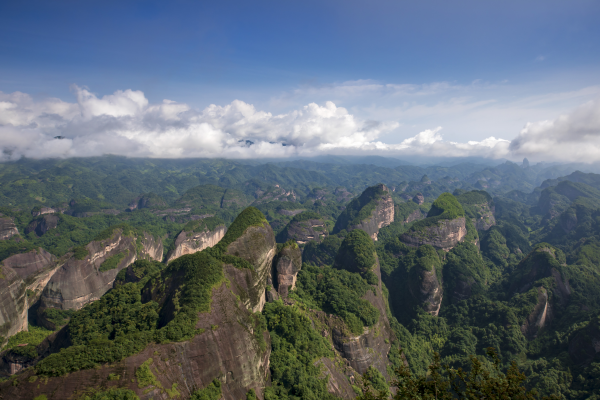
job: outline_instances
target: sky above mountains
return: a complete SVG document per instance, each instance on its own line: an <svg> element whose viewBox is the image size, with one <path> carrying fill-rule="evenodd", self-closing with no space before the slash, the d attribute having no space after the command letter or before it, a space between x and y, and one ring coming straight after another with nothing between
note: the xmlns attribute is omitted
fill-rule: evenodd
<svg viewBox="0 0 600 400"><path fill-rule="evenodd" d="M109 1L3 2L0 6L0 146L3 158L87 156L113 154L147 157L277 157L328 154L373 154L385 156L471 156L548 161L597 161L600 150L600 2L595 1L531 1L432 1L329 1L113 2Z"/></svg>

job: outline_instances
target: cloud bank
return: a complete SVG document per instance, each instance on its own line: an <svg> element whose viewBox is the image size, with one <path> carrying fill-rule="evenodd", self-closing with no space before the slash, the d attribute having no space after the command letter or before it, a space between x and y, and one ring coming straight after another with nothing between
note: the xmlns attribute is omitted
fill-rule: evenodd
<svg viewBox="0 0 600 400"><path fill-rule="evenodd" d="M7 94L0 92L0 147L2 160L14 160L24 156L32 158L97 156L107 154L140 157L172 158L193 157L261 158L329 154L376 154L386 156L418 155L451 157L472 156L496 158L528 157L532 159L558 159L565 161L595 161L600 147L600 110L597 102L587 103L574 111L555 120L527 124L514 141L490 137L481 141L453 142L443 140L440 127L425 130L399 143L389 144L379 139L398 127L400 122L363 120L328 100L322 104L311 103L288 112L275 115L238 100L224 106L211 105L203 110L195 110L185 104L168 100L152 105L141 91L126 90L99 97L86 88L72 86L76 101L72 103L53 98L36 101L29 95L18 92Z"/></svg>

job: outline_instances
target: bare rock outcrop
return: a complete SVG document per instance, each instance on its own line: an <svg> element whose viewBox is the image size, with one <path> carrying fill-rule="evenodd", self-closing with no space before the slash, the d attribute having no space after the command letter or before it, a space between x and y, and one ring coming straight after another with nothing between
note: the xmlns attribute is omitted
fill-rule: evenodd
<svg viewBox="0 0 600 400"><path fill-rule="evenodd" d="M25 234L29 234L30 232L34 232L38 237L43 235L50 230L56 228L60 218L56 215L50 214L46 214L41 217L36 219L29 224L25 230Z"/></svg>
<svg viewBox="0 0 600 400"><path fill-rule="evenodd" d="M329 327L333 345L336 350L358 374L363 374L371 366L375 367L384 377L388 378L387 367L387 357L391 348L390 344L395 338L386 313L386 307L382 291L380 266L377 258L372 271L380 280L375 287L375 294L370 289L363 298L371 303L379 311L379 320L373 327L364 327L364 332L360 335L354 335L343 328L342 320L338 317L320 312L314 315Z"/></svg>
<svg viewBox="0 0 600 400"><path fill-rule="evenodd" d="M4 216L0 216L0 240L5 240L10 238L15 235L18 235L18 230L12 218Z"/></svg>
<svg viewBox="0 0 600 400"><path fill-rule="evenodd" d="M269 224L266 222L261 226L251 226L247 228L241 236L227 246L226 254L240 257L247 261L253 266L254 270L244 269L239 269L232 267L228 268L228 273L235 276L236 287L241 299L247 308L255 312L261 312L266 301L266 289L271 277L271 272L274 256L275 258L277 248L274 234Z"/></svg>
<svg viewBox="0 0 600 400"><path fill-rule="evenodd" d="M321 216L315 213L309 212L305 212L295 216L280 233L277 238L278 242L283 243L289 240L293 240L300 244L303 244L312 241L320 242L326 238L329 234L326 227L325 222Z"/></svg>
<svg viewBox="0 0 600 400"><path fill-rule="evenodd" d="M134 262L139 258L152 259L162 261L162 244L158 244L156 239L149 235L145 234L141 242L142 248L139 254L136 244L137 240L134 235L125 235L121 228L116 228L108 239L90 242L85 248L86 253L79 259L75 253L63 263L56 271L44 289L41 298L41 308L79 309L89 303L98 299L111 288L118 272Z"/></svg>
<svg viewBox="0 0 600 400"><path fill-rule="evenodd" d="M423 194L419 192L412 198L412 201L419 205L423 204L424 202L424 198Z"/></svg>
<svg viewBox="0 0 600 400"><path fill-rule="evenodd" d="M186 254L191 254L216 245L224 236L227 230L224 225L220 225L213 230L206 229L199 232L190 232L182 231L177 237L175 243L175 249L167 254L167 263Z"/></svg>
<svg viewBox="0 0 600 400"><path fill-rule="evenodd" d="M408 245L416 247L427 244L439 249L446 251L451 249L464 239L467 233L465 221L465 217L453 219L441 219L428 226L419 227L420 229L413 230L401 235L400 240Z"/></svg>
<svg viewBox="0 0 600 400"><path fill-rule="evenodd" d="M28 326L27 313L29 305L26 291L27 287L22 278L12 268L7 267L0 263L0 342L3 347L9 337L23 330L26 330Z"/></svg>
<svg viewBox="0 0 600 400"><path fill-rule="evenodd" d="M521 332L530 340L535 339L540 331L541 331L552 318L552 308L550 304L547 290L543 287L538 287L538 301L531 313L527 317L521 327Z"/></svg>
<svg viewBox="0 0 600 400"><path fill-rule="evenodd" d="M17 376L19 386L12 386L9 381L0 387L3 397L18 400L29 400L39 395L52 393L52 398L61 399L70 398L73 393L84 393L89 390L116 386L131 389L143 400L170 398L164 388L176 388L183 398L190 398L195 389L207 387L215 378L221 382L222 400L237 400L245 397L248 390L253 388L261 399L264 388L268 383L268 370L270 351L270 339L267 331L262 334L267 346L261 347L257 341L254 332L255 327L251 312L237 300L235 293L224 283L212 291L211 311L207 313L201 313L196 328L204 331L190 340L165 344L150 344L142 351L119 362L105 365L101 368L76 371L64 376L50 378L42 385L29 378L36 373L33 368ZM136 371L145 362L149 362L150 368L160 386L156 385L140 388L136 376ZM121 376L117 382L109 378L110 374ZM233 282L237 276L228 275L226 270L227 277Z"/></svg>
<svg viewBox="0 0 600 400"><path fill-rule="evenodd" d="M407 224L425 218L425 216L421 210L422 209L416 209L403 220L403 224Z"/></svg>
<svg viewBox="0 0 600 400"><path fill-rule="evenodd" d="M361 229L368 233L373 240L377 240L379 229L390 224L394 221L394 204L389 190L384 184L379 184L372 187L367 188L361 195L350 202L347 207L337 219L333 232L334 234L344 229L351 231L355 229Z"/></svg>
<svg viewBox="0 0 600 400"><path fill-rule="evenodd" d="M409 270L409 283L408 287L412 297L424 310L432 315L437 316L441 307L443 296L443 289L438 269L441 267L441 263L434 249L430 246L421 246L418 251L419 261Z"/></svg>
<svg viewBox="0 0 600 400"><path fill-rule="evenodd" d="M274 282L279 296L283 298L287 297L289 290L293 290L295 287L297 275L301 268L302 264L302 254L300 249L296 243L286 246L279 252L274 260L274 269L275 277Z"/></svg>

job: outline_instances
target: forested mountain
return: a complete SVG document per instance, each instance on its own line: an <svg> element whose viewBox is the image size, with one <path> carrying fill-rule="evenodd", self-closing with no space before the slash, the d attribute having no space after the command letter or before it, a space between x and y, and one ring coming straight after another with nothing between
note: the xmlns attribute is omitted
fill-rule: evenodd
<svg viewBox="0 0 600 400"><path fill-rule="evenodd" d="M60 160L26 160L0 164L0 376L0 398L23 399L336 399L369 398L373 388L384 398L405 393L395 388L396 370L427 382L428 366L437 362L470 371L475 359L486 372L496 368L486 354L496 354L499 369L519 368L525 375L524 387L537 395L569 399L599 399L600 380L600 175L574 170L575 166L459 163L448 166L413 166L394 159L366 158L353 162L348 158L284 161L269 163L223 160L163 160L104 157Z"/></svg>

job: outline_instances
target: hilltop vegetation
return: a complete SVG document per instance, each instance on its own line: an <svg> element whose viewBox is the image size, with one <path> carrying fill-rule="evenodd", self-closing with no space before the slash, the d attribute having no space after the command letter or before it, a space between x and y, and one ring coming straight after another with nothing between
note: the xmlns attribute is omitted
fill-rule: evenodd
<svg viewBox="0 0 600 400"><path fill-rule="evenodd" d="M427 385L428 367L449 365L445 372L476 367L497 377L498 371L524 372L523 387L567 400L598 399L600 356L595 347L600 335L600 177L557 166L502 164L495 167L467 165L436 167L330 164L307 161L247 165L227 160L132 160L109 157L94 159L24 161L0 164L0 213L18 229L0 242L0 262L16 254L45 250L57 257L53 269L72 256L75 261L91 258L93 241L107 240L117 231L132 239L138 252L146 235L162 245L165 254L172 250L177 236L184 231L188 236L225 226L228 230L216 246L163 263L143 258L115 272L128 253L120 250L92 266L97 274L113 273L107 293L77 311L42 306L36 274L22 279L23 301L31 299L30 329L8 338L2 357L32 366L25 373L44 379L117 365L153 346L191 342L200 335L223 340L231 333L215 323L197 325L214 306L225 307L249 340L232 346L266 358L249 362L270 369L257 375L271 377L269 385L244 388L247 398L284 399L336 399L324 374L343 371L343 386L334 373L330 377L345 398L370 395L361 389L372 385L387 396L388 392L393 369L408 363L402 370L404 386ZM428 235L429 229L454 220L465 220L458 231L463 236L446 247L411 241L405 235ZM241 254L227 254L228 247L246 233L268 236L267 248L253 265ZM216 398L229 395L226 381L213 377L184 395L182 387L163 388L163 393L184 398ZM370 216L383 196L394 210L393 221L373 235L355 227ZM359 348L372 355L375 341L384 355L381 366L369 365L363 378L348 366ZM121 389L107 387L84 394L90 398L136 398L136 385ZM300 272L291 264L276 265L285 246L293 248L304 263ZM53 332L34 325L39 316L47 320L62 330ZM0 283L18 279L16 270L4 266ZM312 221L304 237L290 237L292 230ZM157 375L159 370L147 358L137 366ZM281 299L275 289L280 281L290 292ZM225 287L230 299L212 290ZM231 307L247 310L247 317ZM287 280L277 281L280 271Z"/></svg>

